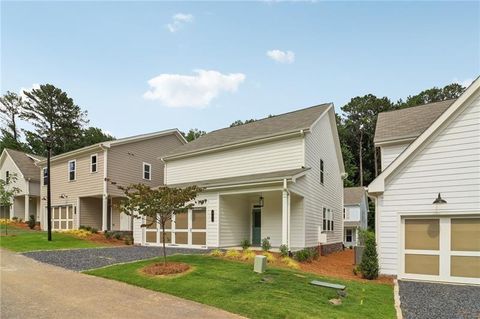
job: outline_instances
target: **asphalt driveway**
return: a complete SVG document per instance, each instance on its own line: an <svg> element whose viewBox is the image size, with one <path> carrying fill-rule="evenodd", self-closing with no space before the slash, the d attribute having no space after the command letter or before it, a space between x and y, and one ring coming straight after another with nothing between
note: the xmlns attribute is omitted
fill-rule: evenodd
<svg viewBox="0 0 480 319"><path fill-rule="evenodd" d="M399 290L402 312L405 319L449 319L453 318L460 319L480 319L480 286L453 285L449 284L430 283L406 281L399 281Z"/></svg>
<svg viewBox="0 0 480 319"><path fill-rule="evenodd" d="M129 246L127 247L120 247L98 248L43 251L39 251L23 253L23 255L41 262L76 271L83 271L115 264L147 259L162 256L163 248L159 247ZM191 249L167 247L166 249L167 255L178 254L202 254L207 252L206 250L196 249Z"/></svg>

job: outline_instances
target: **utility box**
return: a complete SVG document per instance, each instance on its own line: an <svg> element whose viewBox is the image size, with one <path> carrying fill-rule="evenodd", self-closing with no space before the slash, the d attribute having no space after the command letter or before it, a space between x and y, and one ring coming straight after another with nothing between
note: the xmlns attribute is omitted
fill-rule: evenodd
<svg viewBox="0 0 480 319"><path fill-rule="evenodd" d="M254 263L254 272L261 273L265 272L266 268L267 260L266 256L261 255L257 255L255 258Z"/></svg>
<svg viewBox="0 0 480 319"><path fill-rule="evenodd" d="M355 265L359 265L361 263L362 257L365 247L366 246L354 246L354 259Z"/></svg>

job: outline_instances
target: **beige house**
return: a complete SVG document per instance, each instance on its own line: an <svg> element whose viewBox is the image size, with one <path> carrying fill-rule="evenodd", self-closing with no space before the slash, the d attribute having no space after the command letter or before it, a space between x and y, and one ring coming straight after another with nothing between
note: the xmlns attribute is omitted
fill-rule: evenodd
<svg viewBox="0 0 480 319"><path fill-rule="evenodd" d="M166 231L168 245L174 246L203 248L239 246L243 240L248 240L254 246L260 246L263 239L268 239L274 248L284 244L293 250L321 245L324 252L342 249L343 225L342 221L344 168L336 126L334 108L331 103L279 115L238 126L216 130L174 150L161 158L165 164L165 183L170 186L198 185L205 187L205 191L198 195L199 205L187 213L176 215ZM161 245L161 230L155 226L146 229L141 227L142 220L136 218L134 226L134 243L145 245Z"/></svg>
<svg viewBox="0 0 480 319"><path fill-rule="evenodd" d="M112 141L100 143L56 156L51 159L52 211L52 228L56 230L75 229L82 225L96 228L100 230L131 230L131 217L120 212L116 204L123 195L116 185L127 186L134 183L142 183L153 187L164 184L164 165L158 158L186 143L185 139L177 129L163 131L120 139ZM47 176L46 161L38 163L41 168L42 228L46 228L46 195L47 189L45 185Z"/></svg>
<svg viewBox="0 0 480 319"><path fill-rule="evenodd" d="M4 207L0 207L0 218L11 218L15 217L27 221L30 215L34 215L37 221L39 219L40 207L40 180L39 175L40 170L35 164L42 160L42 157L10 149L4 149L0 157L0 178L4 180L9 180L12 176L16 176L16 181L10 186L18 188L20 192L17 193L10 208Z"/></svg>
<svg viewBox="0 0 480 319"><path fill-rule="evenodd" d="M480 284L480 80L476 79L458 99L435 103L379 114L375 136L375 145L381 148L382 160L382 172L368 187L368 193L376 199L376 231L380 268L382 274L396 275L400 279L437 281Z"/></svg>

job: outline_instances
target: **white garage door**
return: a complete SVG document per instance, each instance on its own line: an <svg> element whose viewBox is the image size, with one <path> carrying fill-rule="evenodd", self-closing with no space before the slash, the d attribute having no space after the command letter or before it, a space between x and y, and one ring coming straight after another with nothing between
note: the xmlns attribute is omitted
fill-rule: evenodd
<svg viewBox="0 0 480 319"><path fill-rule="evenodd" d="M66 205L62 206L56 206L52 207L52 230L66 230L73 229L74 211L74 207L71 205Z"/></svg>
<svg viewBox="0 0 480 319"><path fill-rule="evenodd" d="M403 238L401 250L402 252L400 278L480 284L480 215L460 217L407 217L402 219Z"/></svg>

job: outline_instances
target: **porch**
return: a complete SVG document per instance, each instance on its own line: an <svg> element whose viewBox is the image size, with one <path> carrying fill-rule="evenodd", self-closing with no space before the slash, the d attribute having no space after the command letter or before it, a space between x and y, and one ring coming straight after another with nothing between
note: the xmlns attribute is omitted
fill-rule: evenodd
<svg viewBox="0 0 480 319"><path fill-rule="evenodd" d="M97 195L98 196L82 197L78 198L78 205L77 209L79 213L78 222L78 226L89 226L104 231L104 230L113 231L132 231L132 218L120 211L119 205L122 197L117 197Z"/></svg>
<svg viewBox="0 0 480 319"><path fill-rule="evenodd" d="M40 209L40 196L22 195L24 194L14 197L12 205L10 208L9 217L11 218L15 217L23 220L28 222L30 215L34 215L38 222L40 217L39 215ZM3 215L7 213L7 209L4 209Z"/></svg>

